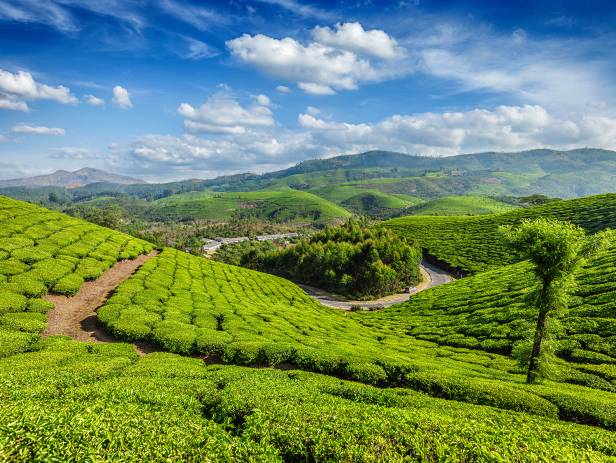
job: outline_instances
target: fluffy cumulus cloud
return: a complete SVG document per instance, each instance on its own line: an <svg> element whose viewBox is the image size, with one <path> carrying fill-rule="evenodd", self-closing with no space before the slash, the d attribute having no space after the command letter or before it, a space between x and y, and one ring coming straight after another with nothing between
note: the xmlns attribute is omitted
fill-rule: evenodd
<svg viewBox="0 0 616 463"><path fill-rule="evenodd" d="M188 121L206 125L208 134L188 133L182 136L149 135L133 140L130 144L117 149L117 158L129 164L129 168L148 174L164 177L174 173L177 178L188 175L205 177L245 171L260 172L286 167L304 159L354 153L375 149L382 149L414 154L441 156L483 151L516 151L541 147L568 149L583 146L590 146L616 149L616 118L585 116L574 118L558 117L539 105L501 106L491 109L475 109L467 111L390 116L375 123L349 123L321 118L316 108L307 108L306 113L298 114L297 128L281 128L270 119L253 119L248 110L226 96L223 105L217 101L220 96L215 96L198 109L185 104L178 110ZM225 105L234 109L235 118L216 111ZM242 116L245 125L240 125L238 115Z"/></svg>
<svg viewBox="0 0 616 463"><path fill-rule="evenodd" d="M123 109L129 109L133 107L132 101L131 101L129 93L127 89L121 86L117 85L112 89L113 97L112 101L115 105Z"/></svg>
<svg viewBox="0 0 616 463"><path fill-rule="evenodd" d="M4 109L24 111L29 110L27 100L49 100L64 104L75 104L79 101L71 92L69 88L61 85L57 86L52 86L40 83L35 80L30 72L23 71L19 71L15 73L0 69L0 109Z"/></svg>
<svg viewBox="0 0 616 463"><path fill-rule="evenodd" d="M385 59L392 59L402 57L405 52L403 48L399 46L396 40L382 30L375 29L366 31L361 24L357 22L351 23L337 23L334 29L327 27L321 27L317 26L314 31L314 37L317 42L336 48L348 50L360 54L370 55Z"/></svg>
<svg viewBox="0 0 616 463"><path fill-rule="evenodd" d="M327 27L317 27L314 31L312 43L304 44L291 37L279 39L260 34L254 35L245 34L227 42L227 46L233 55L245 63L251 65L264 72L296 83L301 90L314 95L330 95L342 90L352 90L366 82L377 82L400 75L403 70L399 60L406 54L392 37L380 30L365 30L360 23L336 24L334 30Z"/></svg>
<svg viewBox="0 0 616 463"><path fill-rule="evenodd" d="M106 103L105 102L104 100L100 98L90 94L83 96L83 100L88 104L94 106L102 106Z"/></svg>
<svg viewBox="0 0 616 463"><path fill-rule="evenodd" d="M288 87L283 85L279 85L275 88L278 93L285 94L291 93L291 89Z"/></svg>
<svg viewBox="0 0 616 463"><path fill-rule="evenodd" d="M65 135L65 130L62 128L55 128L43 126L30 125L28 124L23 123L15 125L11 128L12 132L22 134L47 135L51 135L56 136Z"/></svg>
<svg viewBox="0 0 616 463"><path fill-rule="evenodd" d="M571 148L581 146L594 146L616 149L616 118L583 116L575 119L556 117L539 105L518 106L499 106L493 110L481 109L460 112L426 113L414 115L394 115L374 124L354 124L322 120L310 114L300 114L298 120L299 126L311 131L314 137L325 146L336 146L343 152L348 152L348 146L361 150L377 148L417 154L448 155L488 150L521 150L540 147Z"/></svg>
<svg viewBox="0 0 616 463"><path fill-rule="evenodd" d="M192 132L203 132L215 134L243 134L255 127L271 127L275 124L272 112L269 107L271 103L267 95L256 95L253 99L253 104L244 107L232 96L225 92L220 92L210 97L202 106L195 107L187 103L182 103L178 108L178 113L185 118L184 124L186 129Z"/></svg>

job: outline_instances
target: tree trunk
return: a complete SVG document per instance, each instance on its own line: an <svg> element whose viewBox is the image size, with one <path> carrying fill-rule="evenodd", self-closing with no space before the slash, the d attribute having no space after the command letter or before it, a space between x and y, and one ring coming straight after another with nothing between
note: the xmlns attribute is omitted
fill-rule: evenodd
<svg viewBox="0 0 616 463"><path fill-rule="evenodd" d="M534 383L538 377L539 369L539 363L541 352L542 343L546 336L547 332L547 325L549 312L552 307L549 294L550 294L551 279L545 278L544 277L537 302L539 307L539 311L534 338L533 348L531 353L527 375L527 383Z"/></svg>

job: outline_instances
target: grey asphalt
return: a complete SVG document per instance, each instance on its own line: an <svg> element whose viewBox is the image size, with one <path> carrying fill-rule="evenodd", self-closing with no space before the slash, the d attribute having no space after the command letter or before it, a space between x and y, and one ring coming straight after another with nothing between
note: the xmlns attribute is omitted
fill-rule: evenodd
<svg viewBox="0 0 616 463"><path fill-rule="evenodd" d="M304 285L300 285L306 292L310 296L324 305L334 308L345 310L350 310L354 307L360 307L366 309L375 309L387 307L400 303L405 302L415 294L429 288L448 283L454 280L453 276L446 271L424 261L420 266L429 277L428 281L422 284L412 293L397 294L385 297L380 299L367 301L350 301L322 290Z"/></svg>

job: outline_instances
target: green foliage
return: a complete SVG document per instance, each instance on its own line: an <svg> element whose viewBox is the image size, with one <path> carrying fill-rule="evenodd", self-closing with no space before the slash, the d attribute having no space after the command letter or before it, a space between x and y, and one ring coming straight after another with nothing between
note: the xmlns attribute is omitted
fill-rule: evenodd
<svg viewBox="0 0 616 463"><path fill-rule="evenodd" d="M55 293L64 295L68 296L72 296L76 294L79 290L84 281L83 277L77 274L68 274L60 279L52 288Z"/></svg>
<svg viewBox="0 0 616 463"><path fill-rule="evenodd" d="M542 344L550 338L551 325L555 322L548 318L559 315L568 305L570 294L575 286L574 272L578 269L586 258L603 248L607 241L607 233L603 232L589 238L581 227L547 218L540 218L533 220L524 220L514 228L510 226L500 228L508 246L532 263L534 272L540 284L535 297L538 315L532 350L529 357L527 382L533 382L545 372L545 367L541 365L549 363Z"/></svg>
<svg viewBox="0 0 616 463"><path fill-rule="evenodd" d="M336 227L329 227L302 240L297 245L279 250L265 253L254 250L245 255L240 262L244 266L280 275L305 284L357 297L376 297L396 292L420 280L419 267L421 252L417 245L408 243L388 230L367 228L351 219L346 224Z"/></svg>
<svg viewBox="0 0 616 463"><path fill-rule="evenodd" d="M453 216L476 215L500 213L510 211L518 207L489 197L470 195L462 195L460 196L446 196L434 199L409 208L403 211L404 215L429 216Z"/></svg>
<svg viewBox="0 0 616 463"><path fill-rule="evenodd" d="M153 249L150 244L113 231L31 205L0 196L0 342L0 356L25 351L46 327L46 314L54 305L40 298L50 290L71 296L78 291L85 278L95 278L119 259L127 252L131 255L143 253ZM12 338L6 333L15 333Z"/></svg>
<svg viewBox="0 0 616 463"><path fill-rule="evenodd" d="M164 220L182 218L218 220L226 220L235 217L252 217L271 222L283 223L287 222L302 223L328 223L335 220L347 218L351 215L348 211L337 205L310 193L285 188L280 190L272 191L239 192L229 193L190 193L175 195L155 201L149 209L148 216L160 217Z"/></svg>
<svg viewBox="0 0 616 463"><path fill-rule="evenodd" d="M519 256L508 249L502 241L498 227L519 224L522 220L543 217L569 222L583 228L590 234L608 228L616 228L616 194L606 194L577 199L553 202L538 206L516 210L502 214L460 217L404 217L385 221L383 225L394 230L402 236L417 240L428 253L453 268L461 270L465 273L476 273L497 268L519 260Z"/></svg>

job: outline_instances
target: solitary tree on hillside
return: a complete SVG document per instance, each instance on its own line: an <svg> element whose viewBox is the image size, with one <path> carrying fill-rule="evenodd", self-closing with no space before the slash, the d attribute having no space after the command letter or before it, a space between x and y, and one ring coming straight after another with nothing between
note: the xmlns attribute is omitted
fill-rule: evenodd
<svg viewBox="0 0 616 463"><path fill-rule="evenodd" d="M568 297L575 286L575 272L587 258L604 246L608 235L604 232L588 237L583 229L570 223L564 223L552 219L541 218L533 220L526 220L514 227L500 227L508 245L515 251L533 264L535 274L540 283L535 298L538 313L536 328L528 366L527 383L534 383L539 376L542 348L542 344L548 333L549 317L566 307Z"/></svg>

